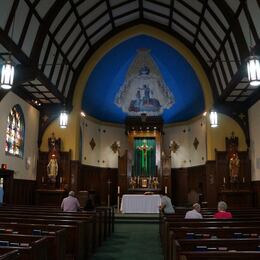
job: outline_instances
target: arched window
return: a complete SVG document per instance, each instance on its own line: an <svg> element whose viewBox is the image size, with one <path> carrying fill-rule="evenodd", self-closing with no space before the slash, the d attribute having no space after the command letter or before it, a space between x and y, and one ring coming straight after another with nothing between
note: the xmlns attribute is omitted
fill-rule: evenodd
<svg viewBox="0 0 260 260"><path fill-rule="evenodd" d="M8 117L7 121L6 138L5 147L5 151L7 155L13 155L22 158L24 153L24 140L25 126L23 113L21 108L19 105L15 105L11 110Z"/></svg>

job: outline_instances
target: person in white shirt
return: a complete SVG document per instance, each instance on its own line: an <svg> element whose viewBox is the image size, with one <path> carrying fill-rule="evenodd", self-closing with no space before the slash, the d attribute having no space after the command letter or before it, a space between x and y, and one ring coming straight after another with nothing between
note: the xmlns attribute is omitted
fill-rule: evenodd
<svg viewBox="0 0 260 260"><path fill-rule="evenodd" d="M161 195L161 201L160 210L161 210L166 214L170 214L175 213L175 211L170 198L162 192Z"/></svg>
<svg viewBox="0 0 260 260"><path fill-rule="evenodd" d="M187 212L186 211L185 219L201 219L203 218L201 213L200 212L201 209L200 204L196 203L194 204L193 205L193 210L191 210Z"/></svg>
<svg viewBox="0 0 260 260"><path fill-rule="evenodd" d="M61 206L61 209L65 212L76 212L80 210L80 205L78 200L75 196L75 195L74 191L70 191L69 194L69 196L63 199Z"/></svg>

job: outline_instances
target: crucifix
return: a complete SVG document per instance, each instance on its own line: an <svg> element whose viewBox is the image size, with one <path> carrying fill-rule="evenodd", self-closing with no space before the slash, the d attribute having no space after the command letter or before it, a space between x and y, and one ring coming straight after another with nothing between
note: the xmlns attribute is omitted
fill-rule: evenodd
<svg viewBox="0 0 260 260"><path fill-rule="evenodd" d="M147 151L151 150L152 148L152 146L149 146L145 143L148 141L144 140L142 145L137 147L138 150L143 151L144 161L144 174L146 174L146 167L147 155Z"/></svg>

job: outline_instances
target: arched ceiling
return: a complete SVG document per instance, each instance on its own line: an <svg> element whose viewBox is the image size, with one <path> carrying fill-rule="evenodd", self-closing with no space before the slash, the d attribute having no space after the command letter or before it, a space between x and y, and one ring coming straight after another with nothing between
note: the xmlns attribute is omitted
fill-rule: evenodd
<svg viewBox="0 0 260 260"><path fill-rule="evenodd" d="M216 104L237 105L246 109L260 98L260 90L249 86L245 70L245 60L249 55L250 45L254 45L256 53L259 53L260 19L260 0L136 0L1 0L0 5L0 61L6 59L6 54L11 53L18 72L15 79L15 87L13 91L31 103L36 100L42 103L42 109L55 104L65 103L71 105L76 82L83 67L88 59L99 46L112 36L130 26L142 23L157 27L167 32L182 41L197 57L203 66L211 82L212 90Z"/></svg>

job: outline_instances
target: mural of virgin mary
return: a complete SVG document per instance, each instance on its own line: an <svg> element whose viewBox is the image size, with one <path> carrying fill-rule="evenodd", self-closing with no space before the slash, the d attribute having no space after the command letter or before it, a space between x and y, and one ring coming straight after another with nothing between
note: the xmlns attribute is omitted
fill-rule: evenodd
<svg viewBox="0 0 260 260"><path fill-rule="evenodd" d="M124 112L132 116L136 116L145 113L149 116L154 116L159 115L163 113L164 109L169 109L174 103L174 97L173 95L165 83L158 67L150 54L150 49L139 49L133 61L130 65L124 82L116 95L115 100L115 104L121 108Z"/></svg>

